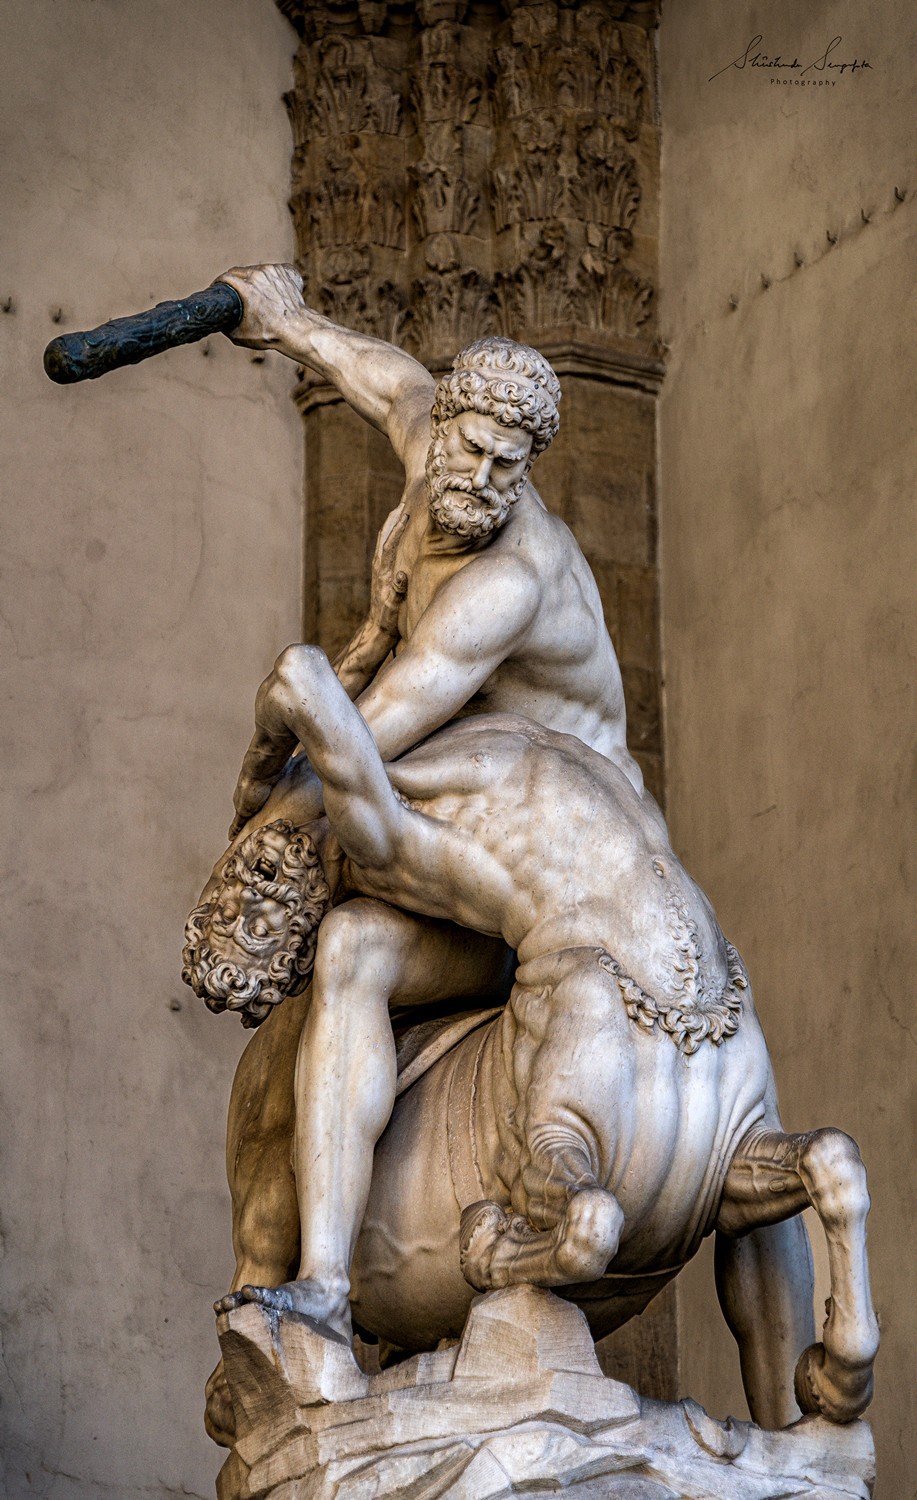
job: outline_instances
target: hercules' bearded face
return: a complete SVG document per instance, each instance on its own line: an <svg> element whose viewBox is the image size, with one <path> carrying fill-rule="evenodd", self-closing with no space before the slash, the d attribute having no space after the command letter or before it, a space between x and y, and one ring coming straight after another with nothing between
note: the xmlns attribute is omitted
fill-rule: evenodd
<svg viewBox="0 0 917 1500"><path fill-rule="evenodd" d="M532 435L520 427L504 427L497 420L470 409L444 421L435 421L426 463L430 514L436 526L443 532L467 538L485 538L504 525L526 482L531 459Z"/></svg>

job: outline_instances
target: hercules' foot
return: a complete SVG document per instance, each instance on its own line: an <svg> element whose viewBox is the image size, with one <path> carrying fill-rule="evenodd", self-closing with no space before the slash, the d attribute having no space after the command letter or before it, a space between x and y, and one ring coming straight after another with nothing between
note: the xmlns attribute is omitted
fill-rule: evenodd
<svg viewBox="0 0 917 1500"><path fill-rule="evenodd" d="M321 1331L349 1343L353 1340L348 1298L336 1295L316 1280L304 1279L285 1283L277 1287L256 1286L248 1284L218 1300L213 1307L217 1314L228 1312L246 1303L253 1303L273 1312L298 1314L319 1325Z"/></svg>
<svg viewBox="0 0 917 1500"><path fill-rule="evenodd" d="M869 1406L873 1393L873 1376L871 1364L850 1369L828 1356L823 1344L817 1343L805 1349L796 1366L794 1382L796 1400L803 1413L819 1414L831 1422L846 1423L855 1420Z"/></svg>
<svg viewBox="0 0 917 1500"><path fill-rule="evenodd" d="M235 1415L226 1379L222 1358L209 1378L205 1388L206 1401L204 1423L208 1436L220 1446L232 1447L235 1439Z"/></svg>

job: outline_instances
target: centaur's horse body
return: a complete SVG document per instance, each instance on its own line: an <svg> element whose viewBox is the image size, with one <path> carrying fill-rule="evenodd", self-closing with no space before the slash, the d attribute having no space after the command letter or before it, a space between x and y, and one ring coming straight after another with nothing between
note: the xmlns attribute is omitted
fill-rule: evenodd
<svg viewBox="0 0 917 1500"><path fill-rule="evenodd" d="M735 984L741 1007L735 1034L719 1047L706 1040L688 1055L657 1027L649 1031L630 1019L619 985L600 950L582 948L522 967L507 1008L463 1036L399 1097L391 1122L377 1145L370 1198L352 1269L351 1302L359 1325L397 1345L420 1350L461 1332L474 1290L461 1269L461 1210L487 1199L542 1230L553 1231L563 1222L569 1188L559 1177L553 1196L539 1152L562 1153L588 1181L614 1195L624 1218L609 1272L575 1285L575 1267L538 1277L582 1306L597 1340L638 1313L693 1255L714 1227L730 1166L741 1145L755 1130L779 1130L768 1054L749 991ZM544 1027L539 980L551 985L549 1036L537 1034ZM558 987L558 977L577 981Z"/></svg>

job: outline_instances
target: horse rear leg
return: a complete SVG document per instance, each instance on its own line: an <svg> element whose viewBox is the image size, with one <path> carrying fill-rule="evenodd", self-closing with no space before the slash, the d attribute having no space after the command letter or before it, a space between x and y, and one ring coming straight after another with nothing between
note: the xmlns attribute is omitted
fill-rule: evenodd
<svg viewBox="0 0 917 1500"><path fill-rule="evenodd" d="M762 1428L776 1430L790 1425L801 1415L794 1397L794 1371L800 1355L815 1338L813 1307L814 1278L808 1234L802 1218L797 1216L775 1225L767 1225L737 1237L717 1233L715 1251L716 1286L721 1308L739 1349L742 1379L752 1418Z"/></svg>
<svg viewBox="0 0 917 1500"><path fill-rule="evenodd" d="M795 1395L801 1409L841 1423L855 1419L870 1403L873 1385L872 1371L880 1336L871 1300L866 1249L866 1220L870 1204L864 1167L855 1141L837 1129L825 1129L791 1136L778 1131L761 1131L745 1140L730 1164L716 1226L719 1234L732 1239L791 1218L810 1204L819 1216L827 1241L831 1293L821 1342L806 1347L795 1367ZM797 1272L789 1261L783 1271L792 1278Z"/></svg>

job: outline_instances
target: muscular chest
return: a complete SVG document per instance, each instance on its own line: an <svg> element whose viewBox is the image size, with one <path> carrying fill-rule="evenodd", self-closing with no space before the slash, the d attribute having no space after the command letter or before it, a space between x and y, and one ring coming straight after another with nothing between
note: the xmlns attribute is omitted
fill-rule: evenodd
<svg viewBox="0 0 917 1500"><path fill-rule="evenodd" d="M418 508L416 524L414 519L406 532L398 551L396 566L408 575L408 588L399 617L399 627L402 639L409 640L422 616L443 586L474 558L474 553L448 550L435 535L431 536L426 529L426 494L412 497L412 504Z"/></svg>

